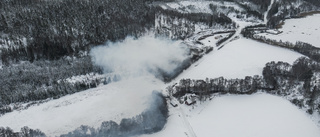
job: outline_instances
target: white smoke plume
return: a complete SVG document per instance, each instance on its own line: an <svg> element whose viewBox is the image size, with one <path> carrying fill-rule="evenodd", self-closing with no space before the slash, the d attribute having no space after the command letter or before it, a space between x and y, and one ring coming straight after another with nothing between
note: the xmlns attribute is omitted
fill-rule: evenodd
<svg viewBox="0 0 320 137"><path fill-rule="evenodd" d="M153 36L148 35L136 39L129 37L123 41L114 43L108 42L104 45L102 45L92 49L90 53L93 59L94 63L104 68L105 73L114 73L121 76L122 78L127 77L133 77L150 74L157 75L159 70L163 71L167 73L172 73L187 57L187 53L188 51L186 47L181 45L181 41L174 41L162 38L156 38Z"/></svg>

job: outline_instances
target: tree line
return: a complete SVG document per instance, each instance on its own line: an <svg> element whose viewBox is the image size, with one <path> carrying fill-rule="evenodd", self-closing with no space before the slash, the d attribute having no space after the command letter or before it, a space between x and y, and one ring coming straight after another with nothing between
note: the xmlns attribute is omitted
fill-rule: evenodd
<svg viewBox="0 0 320 137"><path fill-rule="evenodd" d="M320 87L319 89L320 84L318 80L319 79L318 75L320 74L320 63L314 61L310 59L305 57L301 57L295 61L293 65L285 62L271 62L267 63L263 70L263 76L247 76L243 79L226 79L222 77L216 78L211 79L207 78L205 80L185 79L180 80L176 85L171 86L167 87L167 92L168 90L170 96L177 98L178 100L183 98L186 94L194 94L198 96L201 101L205 100L211 97L211 95L215 93L222 94L252 94L260 91L281 96L300 95L304 98L294 98L290 101L299 107L303 107L308 109L308 113L312 114L314 112L320 113Z"/></svg>
<svg viewBox="0 0 320 137"><path fill-rule="evenodd" d="M21 128L20 132L14 132L11 128L7 127L8 128L0 127L0 136L3 137L44 137L46 136L43 132L38 129L34 130L35 129L30 129L30 128L26 126Z"/></svg>

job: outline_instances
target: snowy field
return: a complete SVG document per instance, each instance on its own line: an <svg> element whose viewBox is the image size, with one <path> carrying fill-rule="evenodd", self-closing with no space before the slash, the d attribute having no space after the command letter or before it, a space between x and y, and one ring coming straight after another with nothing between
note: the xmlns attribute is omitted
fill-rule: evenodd
<svg viewBox="0 0 320 137"><path fill-rule="evenodd" d="M33 106L26 110L16 111L12 112L0 117L0 126L12 128L15 131L20 131L20 127L27 126L34 129L39 129L49 136L58 136L74 130L82 125L86 125L96 127L100 127L102 122L112 120L119 123L122 118L130 118L139 114L147 108L150 96L153 90L159 90L163 88L163 83L152 77L139 77L141 78L136 78L113 83L107 85L66 96L59 99L54 100L41 104L38 106Z"/></svg>
<svg viewBox="0 0 320 137"><path fill-rule="evenodd" d="M272 61L284 61L292 64L295 60L303 55L283 48L272 46L266 44L243 38L239 39L229 43L219 50L211 52L207 55L194 64L187 70L179 76L178 76L177 80L185 78L198 79L212 78L216 78L222 76L226 78L244 78L245 76L262 75L262 70L266 63Z"/></svg>
<svg viewBox="0 0 320 137"><path fill-rule="evenodd" d="M258 35L263 36L264 36L269 39L274 39L278 41L282 40L282 42L288 41L292 43L297 43L295 42L300 41L312 44L313 46L318 47L320 48L320 24L319 22L320 18L320 14L313 14L315 15L308 16L304 18L296 19L289 19L285 20L285 24L278 30L283 31L283 33L276 35L265 33L258 34Z"/></svg>
<svg viewBox="0 0 320 137"><path fill-rule="evenodd" d="M299 109L283 98L263 93L258 93L253 95L226 95L214 98L210 101L203 103L199 106L192 109L191 107L183 105L181 107L173 108L167 125L162 131L151 136L152 137L162 137L166 136L183 137L187 136L192 137L196 136L201 137L319 137L320 133L319 129L306 113ZM146 135L142 137L148 137L151 135Z"/></svg>

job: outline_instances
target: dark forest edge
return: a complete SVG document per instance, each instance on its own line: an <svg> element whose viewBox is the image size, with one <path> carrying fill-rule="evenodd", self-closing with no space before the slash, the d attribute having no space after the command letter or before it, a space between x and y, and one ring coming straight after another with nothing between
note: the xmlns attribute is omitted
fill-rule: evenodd
<svg viewBox="0 0 320 137"><path fill-rule="evenodd" d="M9 46L6 48L2 48L1 57L3 65L8 65L20 61L28 61L32 62L40 59L55 60L65 56L69 56L82 57L92 46L102 44L107 41L117 41L122 40L129 35L135 37L139 37L153 26L154 22L155 7L150 7L145 4L146 0L137 0L133 1L119 0L115 1L109 0L83 1L84 0L46 1L32 1L16 0L0 1L0 12L1 10L0 21L1 43Z"/></svg>

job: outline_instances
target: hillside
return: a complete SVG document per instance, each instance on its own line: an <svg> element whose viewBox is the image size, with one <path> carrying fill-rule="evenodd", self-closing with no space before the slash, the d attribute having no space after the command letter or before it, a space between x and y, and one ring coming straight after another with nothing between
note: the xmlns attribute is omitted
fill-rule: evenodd
<svg viewBox="0 0 320 137"><path fill-rule="evenodd" d="M98 136L116 137L139 136L200 136L244 136L248 137L281 136L320 136L320 50L317 39L320 3L315 0L165 0L121 0L117 1L107 0L74 0L42 1L6 0L0 3L0 136L29 137L59 136L63 137Z"/></svg>

